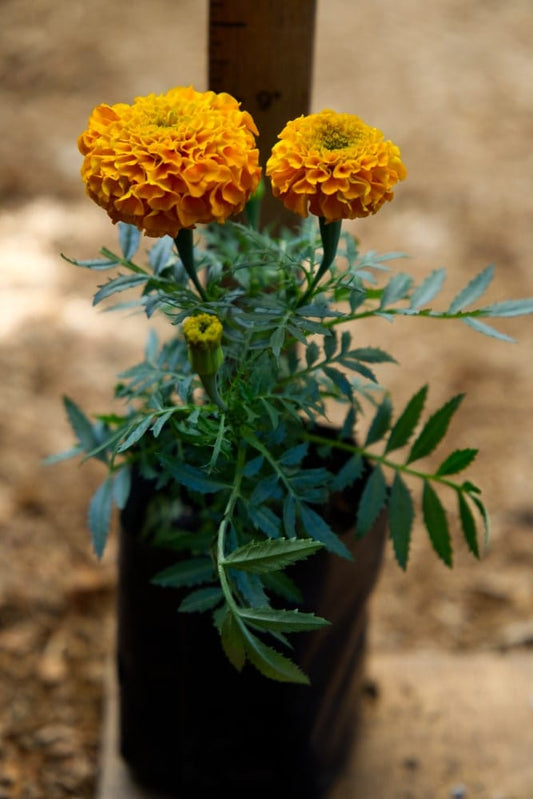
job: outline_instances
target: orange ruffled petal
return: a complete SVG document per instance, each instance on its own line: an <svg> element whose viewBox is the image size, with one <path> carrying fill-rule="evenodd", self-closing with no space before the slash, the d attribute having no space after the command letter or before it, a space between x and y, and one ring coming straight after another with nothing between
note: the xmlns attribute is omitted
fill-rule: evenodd
<svg viewBox="0 0 533 799"><path fill-rule="evenodd" d="M191 87L177 87L164 94L136 98L133 104L99 105L92 111L87 130L78 138L78 147L84 158L81 173L88 195L108 213L113 222L122 221L133 224L150 236L177 235L180 229L214 221L222 223L229 217L241 212L260 181L259 154L254 142L258 132L250 113L240 110L239 103L227 93L197 92Z"/></svg>
<svg viewBox="0 0 533 799"><path fill-rule="evenodd" d="M289 122L280 134L266 166L266 173L270 178L273 192L288 209L305 218L309 213L323 217L329 222L368 216L377 212L385 202L392 200L394 185L406 177L407 171L402 161L399 148L390 141L386 141L380 131L367 125L355 115L341 114L327 109L319 113L300 117Z"/></svg>

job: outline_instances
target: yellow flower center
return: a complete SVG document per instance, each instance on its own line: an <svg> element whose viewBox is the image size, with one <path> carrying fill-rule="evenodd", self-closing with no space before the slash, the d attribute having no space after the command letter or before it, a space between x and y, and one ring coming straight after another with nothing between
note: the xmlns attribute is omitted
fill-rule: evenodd
<svg viewBox="0 0 533 799"><path fill-rule="evenodd" d="M195 316L190 317L183 322L183 334L188 345L193 348L202 349L216 349L221 343L223 328L221 323L216 316L208 314L199 314Z"/></svg>
<svg viewBox="0 0 533 799"><path fill-rule="evenodd" d="M343 121L342 119L337 121L326 120L322 125L317 126L311 138L311 144L319 150L324 149L329 151L342 150L356 145L364 138L366 125L359 124L351 118L349 120Z"/></svg>

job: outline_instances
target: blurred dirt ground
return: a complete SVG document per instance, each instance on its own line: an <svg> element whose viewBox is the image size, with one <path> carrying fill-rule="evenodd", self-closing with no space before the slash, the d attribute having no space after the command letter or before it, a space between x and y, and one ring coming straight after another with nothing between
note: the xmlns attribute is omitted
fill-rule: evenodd
<svg viewBox="0 0 533 799"><path fill-rule="evenodd" d="M148 323L144 319L105 315L90 307L98 277L62 262L59 252L84 258L115 242L115 230L83 194L75 141L95 103L129 101L136 95L190 83L206 89L207 3L190 0L154 0L150 4L100 0L5 0L0 5L0 118L1 122L0 217L0 265L3 289L0 298L0 718L0 799L92 798L96 785L105 657L113 645L114 541L100 564L94 561L85 526L86 503L102 476L96 465L63 464L43 469L42 458L71 444L60 398L66 393L94 412L108 407L116 372L139 358ZM533 60L530 46L533 30L530 0L438 0L423 5L414 0L320 0L312 110L328 107L356 113L399 143L410 174L391 207L353 227L364 249L401 250L412 256L405 265L418 279L444 264L449 272L443 303L491 261L498 266L490 299L532 295ZM517 345L488 340L460 325L403 320L391 326L374 322L360 331L362 343L389 347L402 365L379 373L401 402L428 380L432 407L461 391L468 395L452 428L448 446L479 446L481 452L470 475L483 488L494 521L490 550L478 564L457 540L454 571L449 571L436 560L421 528L417 528L409 570L404 576L389 555L373 604L372 649L380 659L427 650L474 655L526 656L533 644L532 353L532 320L507 320L498 326L518 339ZM513 762L513 748L530 740L533 759L533 708L519 728L494 729L503 778ZM429 767L429 791L391 786L382 799L451 795L462 776L455 773L444 793L432 792ZM504 799L529 799L533 794L532 773L514 776ZM497 784L465 787L465 796L503 797ZM415 666L416 679L423 682L425 673Z"/></svg>

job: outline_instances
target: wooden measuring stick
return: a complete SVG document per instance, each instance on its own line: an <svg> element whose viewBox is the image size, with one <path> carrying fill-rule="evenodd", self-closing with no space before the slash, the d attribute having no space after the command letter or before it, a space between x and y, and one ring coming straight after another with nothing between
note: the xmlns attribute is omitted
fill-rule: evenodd
<svg viewBox="0 0 533 799"><path fill-rule="evenodd" d="M288 120L309 112L311 91L316 7L316 0L209 0L209 62L208 76L209 88L216 92L227 91L241 101L243 108L251 113L260 132L258 142L263 166L278 135ZM273 199L267 185L262 215L262 222L274 221L292 225L296 222L293 214L285 213L281 203Z"/></svg>

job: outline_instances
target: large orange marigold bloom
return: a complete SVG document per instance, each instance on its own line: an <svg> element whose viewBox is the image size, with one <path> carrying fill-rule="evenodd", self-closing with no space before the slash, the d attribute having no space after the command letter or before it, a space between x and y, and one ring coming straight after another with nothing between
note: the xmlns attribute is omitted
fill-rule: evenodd
<svg viewBox="0 0 533 799"><path fill-rule="evenodd" d="M81 172L89 196L107 211L113 222L122 221L133 224L150 236L175 235L183 228L193 228L197 223L224 222L229 216L241 212L260 180L259 154L255 146L256 125L249 113L240 110L239 103L227 93L197 92L191 87L177 87L164 94L136 98L133 104L98 105L92 112L87 129L78 139L79 150L85 156Z"/></svg>
<svg viewBox="0 0 533 799"><path fill-rule="evenodd" d="M392 187L407 175L397 146L386 140L380 131L367 125L356 116L325 110L319 113L300 117L289 122L279 135L266 166L266 173L270 178L274 195L280 199L288 209L305 218L310 212L329 222L368 216L377 212L385 202L393 199Z"/></svg>

